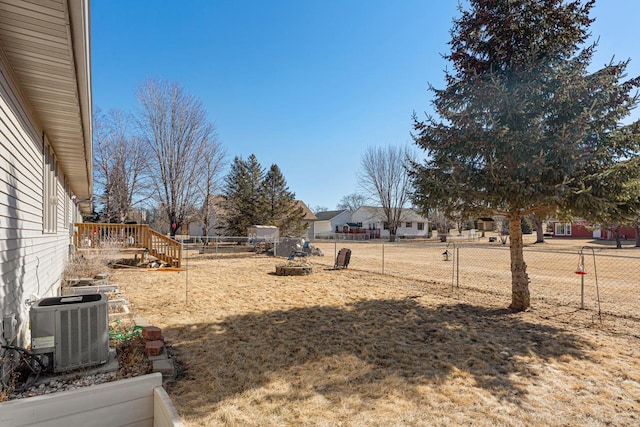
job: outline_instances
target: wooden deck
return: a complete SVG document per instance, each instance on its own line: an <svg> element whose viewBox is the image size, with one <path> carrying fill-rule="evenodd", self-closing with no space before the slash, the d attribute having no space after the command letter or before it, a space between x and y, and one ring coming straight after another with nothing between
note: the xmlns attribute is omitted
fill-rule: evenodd
<svg viewBox="0 0 640 427"><path fill-rule="evenodd" d="M181 267L182 247L181 243L152 229L147 225L129 224L81 223L75 223L74 244L77 249L102 250L140 250L174 267Z"/></svg>

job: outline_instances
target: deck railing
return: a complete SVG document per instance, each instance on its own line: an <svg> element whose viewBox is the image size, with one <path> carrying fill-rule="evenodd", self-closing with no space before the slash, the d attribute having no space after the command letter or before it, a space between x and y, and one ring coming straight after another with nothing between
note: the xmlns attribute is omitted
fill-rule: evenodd
<svg viewBox="0 0 640 427"><path fill-rule="evenodd" d="M150 255L163 261L174 267L181 267L182 249L181 243L151 229L148 225L128 224L84 223L75 223L74 246L79 249L117 249L134 248L146 249Z"/></svg>

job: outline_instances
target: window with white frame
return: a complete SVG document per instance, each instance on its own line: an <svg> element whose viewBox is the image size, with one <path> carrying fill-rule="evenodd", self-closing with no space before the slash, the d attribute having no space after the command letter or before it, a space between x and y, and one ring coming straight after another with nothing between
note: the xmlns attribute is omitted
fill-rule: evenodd
<svg viewBox="0 0 640 427"><path fill-rule="evenodd" d="M384 222L383 224L383 228L384 230L388 230L389 228L389 224L388 222Z"/></svg>
<svg viewBox="0 0 640 427"><path fill-rule="evenodd" d="M422 231L424 230L424 223L422 222L418 222L417 225L417 230Z"/></svg>
<svg viewBox="0 0 640 427"><path fill-rule="evenodd" d="M43 174L43 233L53 233L57 232L57 207L58 203L57 190L57 178L55 160L52 152L48 146L45 146L44 151Z"/></svg>
<svg viewBox="0 0 640 427"><path fill-rule="evenodd" d="M406 228L412 228L412 222L406 222L406 225L405 223Z"/></svg>
<svg viewBox="0 0 640 427"><path fill-rule="evenodd" d="M556 223L555 226L555 233L553 233L557 236L569 236L572 234L571 225L570 223Z"/></svg>

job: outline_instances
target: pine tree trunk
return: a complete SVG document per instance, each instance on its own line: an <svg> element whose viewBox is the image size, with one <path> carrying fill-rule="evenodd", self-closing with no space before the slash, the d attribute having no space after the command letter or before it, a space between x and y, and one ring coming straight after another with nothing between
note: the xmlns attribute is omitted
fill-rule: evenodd
<svg viewBox="0 0 640 427"><path fill-rule="evenodd" d="M640 225L636 225L635 228L635 235L636 233L635 240L635 247L640 247Z"/></svg>
<svg viewBox="0 0 640 427"><path fill-rule="evenodd" d="M616 227L614 232L616 243L616 249L620 249L622 248L620 230L620 226Z"/></svg>
<svg viewBox="0 0 640 427"><path fill-rule="evenodd" d="M516 212L509 215L510 250L512 281L512 302L510 308L515 311L524 311L530 307L530 295L528 286L529 280L526 270L526 265L523 254L523 241L520 223L521 218L520 214Z"/></svg>
<svg viewBox="0 0 640 427"><path fill-rule="evenodd" d="M536 242L534 243L544 243L544 235L543 222L542 218L538 217L537 215L533 215L533 223L536 229Z"/></svg>

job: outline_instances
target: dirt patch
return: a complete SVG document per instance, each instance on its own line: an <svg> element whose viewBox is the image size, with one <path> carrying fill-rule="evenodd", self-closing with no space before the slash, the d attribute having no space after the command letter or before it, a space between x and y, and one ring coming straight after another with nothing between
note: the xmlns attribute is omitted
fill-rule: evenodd
<svg viewBox="0 0 640 427"><path fill-rule="evenodd" d="M181 376L166 387L187 425L487 425L637 425L640 421L640 327L635 320L605 315L601 323L595 312L535 299L533 309L523 313L509 313L509 294L490 289L452 288L450 280L405 278L355 269L333 270L332 251L323 249L329 256L309 258L315 273L307 276L278 276L272 273L281 260L257 255L227 257L190 253L185 271L160 274L129 270L114 271L112 278L128 295L131 311L161 328L181 365ZM352 265L363 262L354 250ZM508 288L500 275L494 280Z"/></svg>

